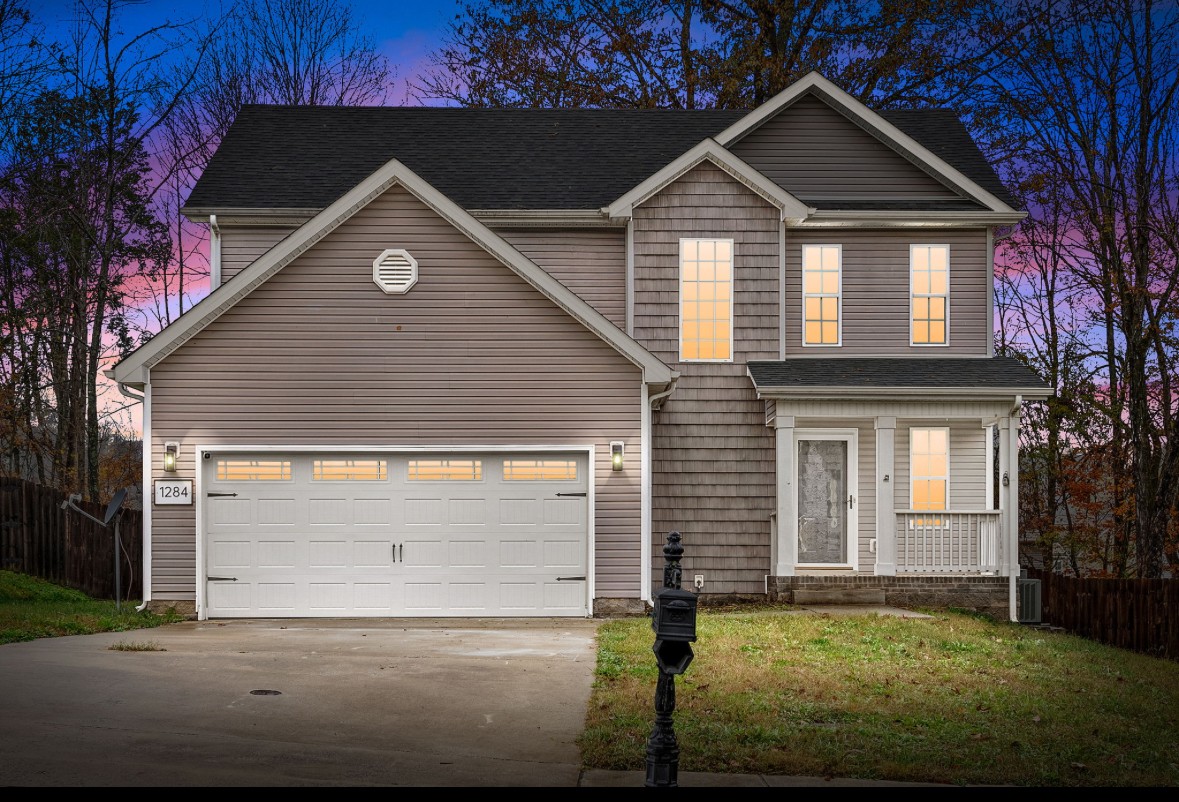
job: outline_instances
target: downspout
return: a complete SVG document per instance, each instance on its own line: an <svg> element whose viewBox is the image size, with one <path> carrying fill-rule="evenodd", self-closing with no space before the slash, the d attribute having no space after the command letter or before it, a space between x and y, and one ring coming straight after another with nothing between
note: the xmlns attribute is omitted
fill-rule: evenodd
<svg viewBox="0 0 1179 802"><path fill-rule="evenodd" d="M210 268L211 290L216 290L221 284L221 235L215 214L209 214L210 234L210 252L209 256Z"/></svg>
<svg viewBox="0 0 1179 802"><path fill-rule="evenodd" d="M124 397L143 404L143 442L142 473L143 485L142 494L143 558L142 573L143 599L141 605L134 608L137 612L144 612L150 600L150 528L151 524L150 513L152 499L149 491L151 486L151 470L150 455L151 451L150 434L150 384L145 384L145 393L139 394L122 383L117 383L118 390Z"/></svg>
<svg viewBox="0 0 1179 802"><path fill-rule="evenodd" d="M652 601L651 581L652 561L652 445L651 441L653 412L657 409L660 403L674 391L679 376L676 372L666 390L651 396L646 382L642 383L641 432L641 514L640 531L642 542L640 557L641 570L640 589L641 601Z"/></svg>
<svg viewBox="0 0 1179 802"><path fill-rule="evenodd" d="M1007 497L1009 507L1008 518L1010 532L1009 537L1009 604L1010 618L1013 623L1018 623L1019 619L1017 581L1020 573L1018 551L1018 506L1019 502L1018 491L1018 442L1022 395L1016 395L1009 428L1007 435L1010 439L1009 459L1014 465L1006 467L1009 472L1009 490Z"/></svg>

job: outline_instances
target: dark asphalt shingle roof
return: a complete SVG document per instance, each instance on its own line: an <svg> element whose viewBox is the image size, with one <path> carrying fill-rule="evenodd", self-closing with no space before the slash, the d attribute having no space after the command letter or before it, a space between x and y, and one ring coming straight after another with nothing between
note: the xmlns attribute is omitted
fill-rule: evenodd
<svg viewBox="0 0 1179 802"><path fill-rule="evenodd" d="M394 156L465 209L544 209L595 210L607 205L708 136L715 136L747 113L739 110L473 109L426 107L311 107L250 105L243 107L188 198L187 207L195 209L318 209L328 205ZM1002 188L998 179L953 113L936 111L884 112L885 117L993 193Z"/></svg>
<svg viewBox="0 0 1179 802"><path fill-rule="evenodd" d="M759 361L747 363L749 372L757 388L803 389L821 387L950 389L995 388L1049 389L1045 382L1031 370L1011 357L1000 356L992 358L812 358L779 361Z"/></svg>

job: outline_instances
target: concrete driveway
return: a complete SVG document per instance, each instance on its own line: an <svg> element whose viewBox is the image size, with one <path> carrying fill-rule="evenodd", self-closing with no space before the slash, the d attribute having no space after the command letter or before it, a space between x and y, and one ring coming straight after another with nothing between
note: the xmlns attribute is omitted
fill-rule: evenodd
<svg viewBox="0 0 1179 802"><path fill-rule="evenodd" d="M578 786L579 756L575 741L583 728L594 668L596 621L584 619L467 620L352 620L266 620L180 623L150 630L57 638L0 646L0 786L290 786L294 785L467 786ZM163 651L114 651L111 644L150 642Z"/></svg>

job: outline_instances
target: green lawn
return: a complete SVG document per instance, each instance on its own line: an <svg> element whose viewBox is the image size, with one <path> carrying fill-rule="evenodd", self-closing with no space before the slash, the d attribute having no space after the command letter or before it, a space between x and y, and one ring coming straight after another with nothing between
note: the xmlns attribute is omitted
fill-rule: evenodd
<svg viewBox="0 0 1179 802"><path fill-rule="evenodd" d="M695 661L677 681L675 728L681 750L679 770L851 777L966 784L1010 784L1034 786L1179 786L1179 663L1108 647L1073 636L1041 631L960 613L935 612L933 620L792 615L782 609L701 610ZM581 746L583 763L590 768L642 770L652 721L656 672L649 619L607 621L600 629L597 674Z"/></svg>
<svg viewBox="0 0 1179 802"><path fill-rule="evenodd" d="M61 587L27 575L0 570L0 644L59 636L130 630L154 627L181 619L133 610L139 601L124 601L118 613L114 601L95 600L78 591Z"/></svg>

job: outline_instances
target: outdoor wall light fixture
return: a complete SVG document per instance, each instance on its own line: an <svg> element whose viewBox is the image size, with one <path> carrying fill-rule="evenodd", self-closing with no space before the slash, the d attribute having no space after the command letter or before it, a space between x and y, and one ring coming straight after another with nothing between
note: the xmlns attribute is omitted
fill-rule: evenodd
<svg viewBox="0 0 1179 802"><path fill-rule="evenodd" d="M164 458L164 470L167 472L175 472L177 469L177 461L179 450L179 443L175 441L169 441L165 443Z"/></svg>
<svg viewBox="0 0 1179 802"><path fill-rule="evenodd" d="M1002 476L1002 485L1006 487L1010 484L1008 472L1004 472Z"/></svg>
<svg viewBox="0 0 1179 802"><path fill-rule="evenodd" d="M612 471L620 471L623 469L624 457L624 443L621 441L612 441L610 444Z"/></svg>

